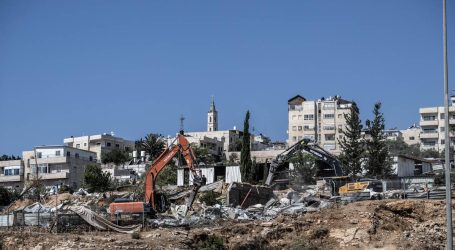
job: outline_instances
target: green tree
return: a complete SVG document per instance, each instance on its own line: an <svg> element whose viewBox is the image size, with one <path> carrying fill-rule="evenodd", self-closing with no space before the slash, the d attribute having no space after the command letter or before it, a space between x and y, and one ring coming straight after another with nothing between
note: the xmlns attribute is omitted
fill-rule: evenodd
<svg viewBox="0 0 455 250"><path fill-rule="evenodd" d="M390 155L396 156L399 155L403 155L417 157L421 157L422 153L418 144L410 145L406 144L401 136L396 138L398 139L394 140L387 140L386 143L389 150Z"/></svg>
<svg viewBox="0 0 455 250"><path fill-rule="evenodd" d="M344 114L344 118L346 119L346 126L344 131L344 138L337 140L340 144L342 152L339 158L343 164L343 168L344 174L356 178L362 174L362 160L364 156L364 144L361 135L362 126L361 121L359 115L359 109L356 103L353 102L350 109L349 113Z"/></svg>
<svg viewBox="0 0 455 250"><path fill-rule="evenodd" d="M372 139L367 140L366 147L367 145L367 166L366 164L367 175L371 177L384 178L389 176L393 173L392 167L392 163L386 143L386 139L384 133L385 124L385 120L381 111L381 103L379 102L374 105L373 113L375 118L372 121L368 120L366 121L366 125Z"/></svg>
<svg viewBox="0 0 455 250"><path fill-rule="evenodd" d="M254 180L254 172L253 172L250 148L250 142L249 123L250 113L251 112L247 111L245 116L243 132L241 154L240 158L240 162L242 179L246 182L250 182Z"/></svg>
<svg viewBox="0 0 455 250"><path fill-rule="evenodd" d="M11 192L7 189L3 187L0 186L0 206L6 206L10 204L13 200L13 196Z"/></svg>
<svg viewBox="0 0 455 250"><path fill-rule="evenodd" d="M167 165L166 165L158 175L156 178L156 186L162 187L168 185L176 185L177 181L177 166L174 161L172 161Z"/></svg>
<svg viewBox="0 0 455 250"><path fill-rule="evenodd" d="M232 153L229 155L229 159L228 163L231 165L236 164L238 160L238 156L237 153Z"/></svg>
<svg viewBox="0 0 455 250"><path fill-rule="evenodd" d="M96 192L103 192L108 190L110 186L111 182L111 177L110 173L103 172L100 166L92 164L90 164L86 166L84 174L84 184L91 189Z"/></svg>
<svg viewBox="0 0 455 250"><path fill-rule="evenodd" d="M142 138L136 141L135 142L135 149L139 151L145 151L150 157L149 161L152 161L158 157L163 151L166 144L161 134L150 133L146 135L144 139Z"/></svg>
<svg viewBox="0 0 455 250"><path fill-rule="evenodd" d="M103 164L112 163L113 163L116 165L124 164L126 162L131 160L131 158L128 152L118 149L114 149L110 151L106 153L107 152L103 152L101 158Z"/></svg>
<svg viewBox="0 0 455 250"><path fill-rule="evenodd" d="M192 144L191 147L196 158L199 163L203 163L209 165L215 163L215 157L210 153L208 149L203 147Z"/></svg>
<svg viewBox="0 0 455 250"><path fill-rule="evenodd" d="M316 184L316 176L318 169L316 166L316 158L310 154L304 153L300 151L293 157L290 160L294 167L294 171L291 174L291 178L293 183L298 185L309 184Z"/></svg>

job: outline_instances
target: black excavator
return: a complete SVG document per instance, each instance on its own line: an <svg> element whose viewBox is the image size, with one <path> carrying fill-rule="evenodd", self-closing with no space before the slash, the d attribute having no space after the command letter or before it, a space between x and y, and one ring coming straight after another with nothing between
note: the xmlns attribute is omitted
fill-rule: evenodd
<svg viewBox="0 0 455 250"><path fill-rule="evenodd" d="M318 172L317 176L322 178L330 184L332 191L332 195L338 195L338 188L347 181L347 176L344 176L341 162L333 155L315 143L308 139L302 139L277 156L270 164L268 176L265 183L268 186L273 186L280 181L275 178L285 171L285 167L289 160L300 152L304 151L316 157L317 159Z"/></svg>

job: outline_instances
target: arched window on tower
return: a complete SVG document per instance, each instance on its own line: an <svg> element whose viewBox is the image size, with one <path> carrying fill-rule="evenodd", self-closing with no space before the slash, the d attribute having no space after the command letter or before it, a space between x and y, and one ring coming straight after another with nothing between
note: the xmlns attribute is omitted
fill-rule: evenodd
<svg viewBox="0 0 455 250"><path fill-rule="evenodd" d="M210 115L209 120L209 122L212 122L212 117Z"/></svg>

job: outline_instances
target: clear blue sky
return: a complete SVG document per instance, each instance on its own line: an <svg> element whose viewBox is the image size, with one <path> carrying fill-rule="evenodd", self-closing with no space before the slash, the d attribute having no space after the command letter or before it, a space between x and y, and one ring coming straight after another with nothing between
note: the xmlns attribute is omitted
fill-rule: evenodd
<svg viewBox="0 0 455 250"><path fill-rule="evenodd" d="M374 102L382 101L387 127L405 128L418 120L418 107L443 105L442 22L442 0L403 0L273 1L32 1L2 0L0 7L0 154L17 154L36 145L62 144L65 137L114 131L119 136L135 140L150 132L173 135L179 130L179 114L185 115L185 130L190 131L206 130L206 118L211 95L215 96L221 129L243 126L244 112L249 109L252 114L251 126L276 140L286 140L287 118L287 100L298 93L309 99L338 95L358 102L363 122L370 117ZM455 47L455 2L448 0L449 55L450 73L454 80Z"/></svg>

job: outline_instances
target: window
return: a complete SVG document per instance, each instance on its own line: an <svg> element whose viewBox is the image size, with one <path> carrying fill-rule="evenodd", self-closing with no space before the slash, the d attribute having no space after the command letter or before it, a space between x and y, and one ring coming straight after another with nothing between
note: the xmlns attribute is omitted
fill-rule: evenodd
<svg viewBox="0 0 455 250"><path fill-rule="evenodd" d="M302 140L302 136L298 136L298 139L299 141Z"/></svg>
<svg viewBox="0 0 455 250"><path fill-rule="evenodd" d="M314 115L312 114L306 114L308 115L304 115L304 120L314 120Z"/></svg>
<svg viewBox="0 0 455 250"><path fill-rule="evenodd" d="M37 158L42 158L42 152L38 152L37 154Z"/></svg>
<svg viewBox="0 0 455 250"><path fill-rule="evenodd" d="M71 156L71 153L68 151L67 150L66 156L69 157Z"/></svg>
<svg viewBox="0 0 455 250"><path fill-rule="evenodd" d="M304 137L304 139L308 139L312 141L314 141L314 137L315 139L314 135L304 135L303 139Z"/></svg>
<svg viewBox="0 0 455 250"><path fill-rule="evenodd" d="M111 143L109 142L107 142L106 145L107 147L111 147Z"/></svg>
<svg viewBox="0 0 455 250"><path fill-rule="evenodd" d="M60 152L61 154L60 150L56 150L58 151L55 151L55 156L60 156Z"/></svg>
<svg viewBox="0 0 455 250"><path fill-rule="evenodd" d="M88 146L87 145L87 143L84 143L84 147Z"/></svg>
<svg viewBox="0 0 455 250"><path fill-rule="evenodd" d="M130 149L127 145L125 148L125 151L130 151Z"/></svg>
<svg viewBox="0 0 455 250"><path fill-rule="evenodd" d="M302 131L302 126L298 126L298 131Z"/></svg>
<svg viewBox="0 0 455 250"><path fill-rule="evenodd" d="M335 139L335 135L333 134L329 134L325 135L325 140L328 141L334 141Z"/></svg>
<svg viewBox="0 0 455 250"><path fill-rule="evenodd" d="M342 114L338 114L338 119L341 119L342 118Z"/></svg>
<svg viewBox="0 0 455 250"><path fill-rule="evenodd" d="M425 121L432 121L436 120L436 116L434 115L426 115L428 116L424 116L421 118Z"/></svg>
<svg viewBox="0 0 455 250"><path fill-rule="evenodd" d="M298 120L301 120L302 119L302 115L298 115Z"/></svg>
<svg viewBox="0 0 455 250"><path fill-rule="evenodd" d="M415 140L415 138L416 137L413 136L409 137L409 140Z"/></svg>
<svg viewBox="0 0 455 250"><path fill-rule="evenodd" d="M443 120L445 119L445 114L443 113L440 114L440 119Z"/></svg>
<svg viewBox="0 0 455 250"><path fill-rule="evenodd" d="M295 120L296 119L296 115L292 115L292 120Z"/></svg>
<svg viewBox="0 0 455 250"><path fill-rule="evenodd" d="M89 161L93 161L93 156L89 156Z"/></svg>
<svg viewBox="0 0 455 250"><path fill-rule="evenodd" d="M120 148L120 145L118 144L115 145L116 148Z"/></svg>
<svg viewBox="0 0 455 250"><path fill-rule="evenodd" d="M295 136L293 136L293 140L294 142L297 141L297 137Z"/></svg>
<svg viewBox="0 0 455 250"><path fill-rule="evenodd" d="M212 122L212 117L209 117L209 122Z"/></svg>
<svg viewBox="0 0 455 250"><path fill-rule="evenodd" d="M75 158L79 158L79 153L75 153Z"/></svg>
<svg viewBox="0 0 455 250"><path fill-rule="evenodd" d="M333 103L324 103L323 108L323 109L328 110L333 110L335 108L335 104Z"/></svg>
<svg viewBox="0 0 455 250"><path fill-rule="evenodd" d="M335 130L335 125L324 125L323 128L325 130L329 130L330 131Z"/></svg>
<svg viewBox="0 0 455 250"><path fill-rule="evenodd" d="M302 105L289 105L289 109L292 110L302 110Z"/></svg>
<svg viewBox="0 0 455 250"><path fill-rule="evenodd" d="M303 127L304 131L310 131L314 130L314 126L312 125L304 125Z"/></svg>
<svg viewBox="0 0 455 250"><path fill-rule="evenodd" d="M80 148L80 144L76 144L76 148Z"/></svg>
<svg viewBox="0 0 455 250"><path fill-rule="evenodd" d="M324 119L334 119L335 115L333 114L324 114Z"/></svg>
<svg viewBox="0 0 455 250"><path fill-rule="evenodd" d="M445 144L445 139L441 139L441 143L439 144Z"/></svg>
<svg viewBox="0 0 455 250"><path fill-rule="evenodd" d="M292 131L297 131L297 127L296 126L292 126Z"/></svg>

